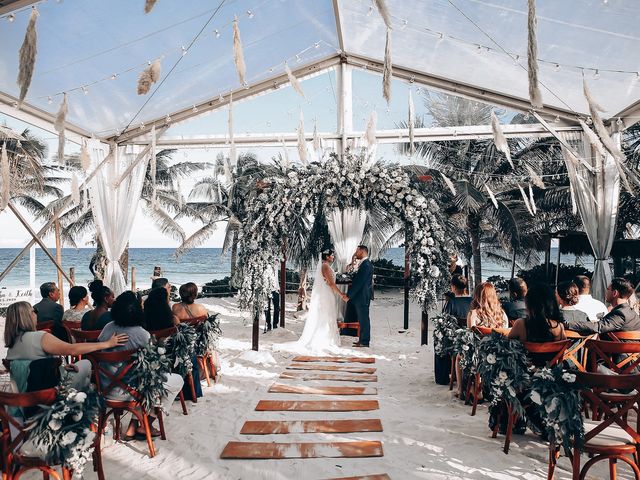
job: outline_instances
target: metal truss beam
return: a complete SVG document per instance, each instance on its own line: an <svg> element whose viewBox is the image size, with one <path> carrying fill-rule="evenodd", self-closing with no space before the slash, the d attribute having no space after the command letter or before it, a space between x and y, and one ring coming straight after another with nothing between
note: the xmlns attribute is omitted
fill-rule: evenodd
<svg viewBox="0 0 640 480"><path fill-rule="evenodd" d="M0 16L2 16L36 3L39 3L40 0L0 0Z"/></svg>

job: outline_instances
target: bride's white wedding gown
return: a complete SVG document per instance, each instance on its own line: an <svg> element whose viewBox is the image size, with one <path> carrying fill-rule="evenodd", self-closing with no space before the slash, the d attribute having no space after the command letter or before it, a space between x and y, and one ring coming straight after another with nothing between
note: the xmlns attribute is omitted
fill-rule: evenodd
<svg viewBox="0 0 640 480"><path fill-rule="evenodd" d="M297 341L273 345L273 350L282 350L300 353L317 353L335 351L340 350L340 337L337 322L337 307L336 296L326 282L322 272L322 260L317 267L307 316L302 334ZM332 272L333 277L335 281L335 273Z"/></svg>

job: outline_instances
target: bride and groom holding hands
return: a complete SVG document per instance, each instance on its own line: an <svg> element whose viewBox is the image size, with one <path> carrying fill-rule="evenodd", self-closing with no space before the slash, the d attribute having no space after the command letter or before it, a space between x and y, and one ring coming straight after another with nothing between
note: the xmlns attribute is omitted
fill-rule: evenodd
<svg viewBox="0 0 640 480"><path fill-rule="evenodd" d="M308 313L303 332L299 340L291 345L292 349L298 351L316 352L340 349L340 336L337 323L338 317L338 303L336 296L347 302L347 310L351 313L356 315L360 326L360 340L352 345L356 347L368 347L370 340L370 325L369 308L372 294L373 266L368 257L368 248L363 245L359 245L354 255L358 262L357 267L353 269L351 285L346 293L342 292L336 284L335 279L336 274L331 266L334 260L334 253L331 249L323 251L316 269ZM283 344L281 349L290 349Z"/></svg>

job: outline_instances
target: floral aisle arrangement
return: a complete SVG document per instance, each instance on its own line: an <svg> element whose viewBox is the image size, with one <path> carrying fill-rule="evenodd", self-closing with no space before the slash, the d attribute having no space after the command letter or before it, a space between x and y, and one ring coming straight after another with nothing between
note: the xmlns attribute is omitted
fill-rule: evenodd
<svg viewBox="0 0 640 480"><path fill-rule="evenodd" d="M213 353L217 348L218 341L222 333L217 313L208 316L206 320L200 324L200 327L197 332L197 337L195 343L195 354L198 356L204 356L208 353Z"/></svg>
<svg viewBox="0 0 640 480"><path fill-rule="evenodd" d="M197 334L193 326L185 323L181 323L177 325L177 330L167 341L167 349L171 358L171 362L173 371L183 377L193 371L193 357L195 354L195 346L197 338Z"/></svg>
<svg viewBox="0 0 640 480"><path fill-rule="evenodd" d="M60 385L56 402L49 406L41 406L42 410L33 417L33 423L30 429L29 438L37 448L46 453L45 460L53 464L59 462L73 472L74 478L81 478L86 462L90 460L94 449L94 440L95 434L91 430L91 425L97 421L100 405L100 398L94 388L90 388L85 391L79 391L71 387L67 377Z"/></svg>
<svg viewBox="0 0 640 480"><path fill-rule="evenodd" d="M167 347L163 341L157 341L153 336L147 345L141 348L132 356L133 364L131 371L131 375L128 381L130 386L140 394L139 400L143 408L146 413L151 413L158 404L159 399L168 393L165 384L168 374L171 373L171 361L167 353Z"/></svg>
<svg viewBox="0 0 640 480"><path fill-rule="evenodd" d="M484 337L480 340L478 347L478 369L485 391L491 398L491 407L498 405L503 401L512 407L513 412L518 414L521 418L525 418L525 412L518 395L526 388L530 381L529 364L525 348L520 341L510 339L494 331L492 334Z"/></svg>
<svg viewBox="0 0 640 480"><path fill-rule="evenodd" d="M435 317L432 322L433 326L434 350L436 355L444 357L453 353L456 334L456 331L459 330L457 318L447 314L442 314L442 315Z"/></svg>
<svg viewBox="0 0 640 480"><path fill-rule="evenodd" d="M576 375L559 366L551 368L542 368L535 372L532 379L529 397L532 402L537 408L551 446L558 448L563 447L568 456L575 444L580 446L584 440L584 430L581 397L576 382Z"/></svg>
<svg viewBox="0 0 640 480"><path fill-rule="evenodd" d="M455 332L453 344L453 352L459 356L459 361L461 369L465 374L470 374L475 373L478 363L478 358L476 354L477 347L480 340L477 334L470 330L458 328Z"/></svg>
<svg viewBox="0 0 640 480"><path fill-rule="evenodd" d="M399 222L406 225L408 241L406 247L412 262L416 283L412 296L426 309L436 301L438 293L447 288L446 267L451 246L446 239L439 205L412 186L410 175L399 166L374 163L364 153L358 155L348 152L343 157L333 153L324 163L314 163L307 166L293 165L286 170L286 175L264 179L247 205L247 219L243 224L237 273L235 281L240 287L239 298L241 307L259 313L272 290L277 288L268 274L289 233L289 227L294 216L311 217L322 206L327 209L357 208L367 210L376 207L383 208L397 216Z"/></svg>

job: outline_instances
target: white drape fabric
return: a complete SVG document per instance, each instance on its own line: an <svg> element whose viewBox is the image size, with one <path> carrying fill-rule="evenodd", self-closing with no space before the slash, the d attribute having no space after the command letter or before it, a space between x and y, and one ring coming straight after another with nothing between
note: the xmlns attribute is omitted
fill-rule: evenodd
<svg viewBox="0 0 640 480"><path fill-rule="evenodd" d="M339 272L343 272L347 264L351 262L351 258L357 247L362 241L366 220L366 215L362 210L355 208L347 208L343 210L337 209L330 210L326 215L329 232L332 240L335 253L334 269ZM343 320L346 308L346 304L340 299L336 297L338 320ZM346 291L346 287L338 286L341 290Z"/></svg>
<svg viewBox="0 0 640 480"><path fill-rule="evenodd" d="M595 260L591 294L595 298L604 302L606 288L611 280L611 271L609 266L608 259L614 240L620 189L620 178L613 158L608 154L603 156L596 149L592 147L586 134L578 134L570 132L560 134L578 156L593 167L593 174L585 166L579 163L563 148L563 154L578 210L595 256ZM619 138L613 138L619 142Z"/></svg>
<svg viewBox="0 0 640 480"><path fill-rule="evenodd" d="M115 182L137 156L131 148L119 147L111 147L115 149L111 158L104 167L102 167L89 184L89 192L95 225L103 245L107 259L106 268L103 281L117 296L127 289L123 273L118 261L126 247L135 218L142 189L147 166L148 158L140 162L116 189ZM99 146L90 145L89 150L94 166L99 164L105 157L107 152Z"/></svg>

